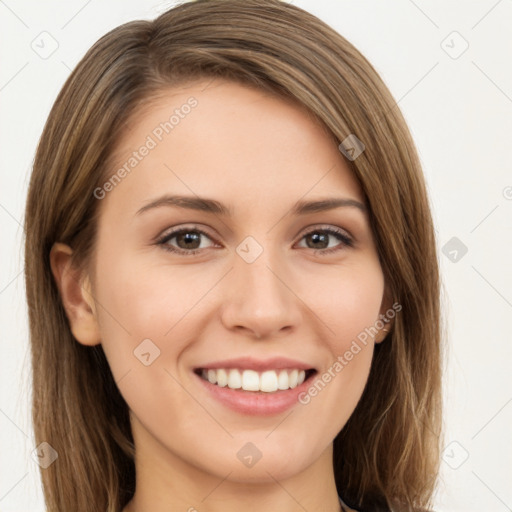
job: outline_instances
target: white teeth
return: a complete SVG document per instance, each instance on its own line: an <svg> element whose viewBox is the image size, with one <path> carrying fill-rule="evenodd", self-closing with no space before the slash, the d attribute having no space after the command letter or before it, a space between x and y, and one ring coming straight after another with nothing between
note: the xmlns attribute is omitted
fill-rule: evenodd
<svg viewBox="0 0 512 512"><path fill-rule="evenodd" d="M242 389L248 391L259 391L269 393L275 392L281 390L293 389L304 382L306 371L297 369L289 370L269 370L259 373L253 370L223 369L203 369L201 374L202 378L221 387L228 387L232 389Z"/></svg>
<svg viewBox="0 0 512 512"><path fill-rule="evenodd" d="M292 371L289 376L289 385L292 389L296 387L297 386L298 374L298 370L292 370Z"/></svg>
<svg viewBox="0 0 512 512"><path fill-rule="evenodd" d="M288 372L285 370L281 370L278 377L278 389L283 390L285 390L289 388L289 383Z"/></svg>
<svg viewBox="0 0 512 512"><path fill-rule="evenodd" d="M225 387L228 383L228 378L227 373L224 369L220 369L218 370L217 371L217 384L221 387Z"/></svg>
<svg viewBox="0 0 512 512"><path fill-rule="evenodd" d="M278 378L275 371L266 371L261 374L260 381L260 390L264 392L275 392L278 388Z"/></svg>
<svg viewBox="0 0 512 512"><path fill-rule="evenodd" d="M229 372L228 383L228 387L232 389L240 389L242 386L242 380L241 375L239 371L235 369L230 369Z"/></svg>
<svg viewBox="0 0 512 512"><path fill-rule="evenodd" d="M242 389L249 391L260 391L259 387L260 383L259 376L257 372L252 370L244 370L242 376Z"/></svg>

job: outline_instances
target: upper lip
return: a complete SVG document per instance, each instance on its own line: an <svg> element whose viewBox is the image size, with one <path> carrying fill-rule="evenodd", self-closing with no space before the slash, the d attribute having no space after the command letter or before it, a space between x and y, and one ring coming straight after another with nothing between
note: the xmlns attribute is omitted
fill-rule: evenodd
<svg viewBox="0 0 512 512"><path fill-rule="evenodd" d="M313 365L285 357L276 357L265 359L259 359L252 357L239 357L239 358L220 360L212 362L196 367L196 369L248 369L256 371L260 371L286 369L292 369L307 370L314 369Z"/></svg>

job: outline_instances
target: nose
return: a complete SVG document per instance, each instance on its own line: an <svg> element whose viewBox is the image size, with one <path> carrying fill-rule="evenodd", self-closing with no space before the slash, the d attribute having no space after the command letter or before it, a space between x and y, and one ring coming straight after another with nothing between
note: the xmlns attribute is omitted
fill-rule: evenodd
<svg viewBox="0 0 512 512"><path fill-rule="evenodd" d="M256 260L250 263L236 254L233 268L225 284L226 292L223 298L222 321L225 327L229 330L247 334L258 339L274 339L296 329L300 323L302 315L300 306L302 302L293 290L293 278L290 271L278 256L272 257L269 251L264 250Z"/></svg>

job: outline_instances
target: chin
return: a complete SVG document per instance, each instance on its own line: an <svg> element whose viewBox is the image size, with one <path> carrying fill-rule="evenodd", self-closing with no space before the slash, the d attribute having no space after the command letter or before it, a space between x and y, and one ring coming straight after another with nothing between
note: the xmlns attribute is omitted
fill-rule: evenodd
<svg viewBox="0 0 512 512"><path fill-rule="evenodd" d="M239 483L261 484L284 480L290 478L303 471L321 457L321 449L318 454L312 451L313 447L309 447L290 433L287 437L288 443L283 442L283 432L272 441L273 432L267 440L264 438L270 434L266 432L259 435L244 436L244 442L239 439L231 440L230 445L223 448L219 447L218 451L213 458L201 458L200 465L206 472L216 475L220 478L224 478L229 474L228 480ZM209 455L213 455L210 450Z"/></svg>

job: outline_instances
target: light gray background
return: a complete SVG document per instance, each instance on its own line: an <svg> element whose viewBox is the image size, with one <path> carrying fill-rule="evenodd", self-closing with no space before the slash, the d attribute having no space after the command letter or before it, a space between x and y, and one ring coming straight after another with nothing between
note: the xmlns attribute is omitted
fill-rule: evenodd
<svg viewBox="0 0 512 512"><path fill-rule="evenodd" d="M295 4L319 16L350 40L373 64L391 90L407 120L420 153L430 192L437 229L439 254L444 284L444 313L447 320L448 354L445 379L446 441L436 508L439 512L501 511L512 510L512 389L510 373L512 358L510 327L512 316L512 159L510 155L512 127L512 0L451 1L403 0L293 0ZM0 125L1 153L0 224L1 228L0 283L1 358L0 447L0 512L44 510L37 466L30 456L34 448L30 423L30 380L26 311L22 266L23 214L29 174L37 142L54 99L71 70L88 49L102 34L128 20L154 18L173 2L109 0L31 1L0 0ZM468 248L463 256L461 243Z"/></svg>

